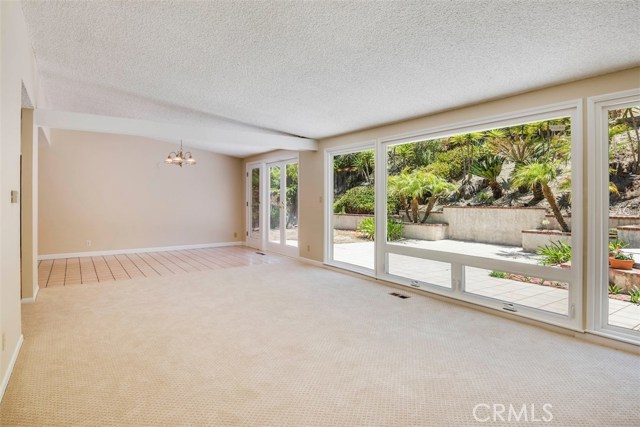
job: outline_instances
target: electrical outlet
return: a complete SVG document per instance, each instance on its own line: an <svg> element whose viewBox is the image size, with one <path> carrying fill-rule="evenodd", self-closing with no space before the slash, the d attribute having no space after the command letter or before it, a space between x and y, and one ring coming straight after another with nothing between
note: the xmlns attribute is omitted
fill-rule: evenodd
<svg viewBox="0 0 640 427"><path fill-rule="evenodd" d="M236 238L237 238L238 233L236 232L234 232L233 237Z"/></svg>
<svg viewBox="0 0 640 427"><path fill-rule="evenodd" d="M2 352L4 352L5 351L6 339L4 332L2 335Z"/></svg>
<svg viewBox="0 0 640 427"><path fill-rule="evenodd" d="M322 203L323 202L323 198L321 195L319 198L319 203Z"/></svg>
<svg viewBox="0 0 640 427"><path fill-rule="evenodd" d="M86 247L91 247L92 243L92 241L90 240L86 240Z"/></svg>
<svg viewBox="0 0 640 427"><path fill-rule="evenodd" d="M307 245L307 252L310 252L310 245Z"/></svg>

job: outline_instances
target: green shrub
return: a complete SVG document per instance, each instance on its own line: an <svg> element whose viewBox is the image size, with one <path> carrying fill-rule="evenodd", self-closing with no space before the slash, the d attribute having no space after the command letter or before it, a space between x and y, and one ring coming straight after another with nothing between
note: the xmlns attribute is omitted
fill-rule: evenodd
<svg viewBox="0 0 640 427"><path fill-rule="evenodd" d="M567 244L561 241L553 242L549 245L546 245L538 248L536 252L537 254L542 256L540 263L547 266L552 265L556 265L564 263L570 261L572 252L571 247Z"/></svg>
<svg viewBox="0 0 640 427"><path fill-rule="evenodd" d="M619 249L618 249L614 251L612 257L617 260L623 260L627 261L634 260L634 258L632 255L628 254L626 254Z"/></svg>
<svg viewBox="0 0 640 427"><path fill-rule="evenodd" d="M640 304L640 288L637 287L639 286L634 286L629 292L630 297L630 301L635 304Z"/></svg>
<svg viewBox="0 0 640 427"><path fill-rule="evenodd" d="M374 218L365 218L358 224L357 231L365 238L369 240L373 240L375 236L375 223Z"/></svg>
<svg viewBox="0 0 640 427"><path fill-rule="evenodd" d="M398 240L403 237L404 225L402 222L392 220L388 218L387 225L387 240L390 241Z"/></svg>
<svg viewBox="0 0 640 427"><path fill-rule="evenodd" d="M490 277L506 279L509 276L508 273L504 272L496 271L491 271L489 274Z"/></svg>
<svg viewBox="0 0 640 427"><path fill-rule="evenodd" d="M609 284L608 291L609 294L613 294L614 295L619 294L622 290L622 288L621 288L615 284L611 283L613 284Z"/></svg>
<svg viewBox="0 0 640 427"><path fill-rule="evenodd" d="M333 208L334 213L359 214L373 214L375 209L375 203L374 186L358 186L348 190L339 198L335 202Z"/></svg>
<svg viewBox="0 0 640 427"><path fill-rule="evenodd" d="M358 231L365 239L373 240L375 236L375 223L374 218L366 218L362 220L358 226ZM390 241L397 240L401 238L404 230L404 225L400 222L395 221L391 219L388 219L387 224L387 240Z"/></svg>
<svg viewBox="0 0 640 427"><path fill-rule="evenodd" d="M425 171L429 172L441 178L449 180L455 179L454 172L458 171L455 167L448 163L444 162L434 162L425 167Z"/></svg>
<svg viewBox="0 0 640 427"><path fill-rule="evenodd" d="M608 249L609 247L609 252L614 252L617 250L626 248L629 244L627 242L621 239L616 239L614 240L609 242Z"/></svg>

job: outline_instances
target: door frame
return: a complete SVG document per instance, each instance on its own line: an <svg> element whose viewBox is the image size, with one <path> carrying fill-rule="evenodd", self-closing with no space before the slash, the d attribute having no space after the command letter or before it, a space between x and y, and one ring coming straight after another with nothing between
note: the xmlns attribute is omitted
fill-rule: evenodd
<svg viewBox="0 0 640 427"><path fill-rule="evenodd" d="M246 163L245 168L245 245L261 251L270 251L292 257L299 257L299 247L288 246L284 240L279 243L269 242L268 237L269 229L267 220L270 216L270 212L269 193L270 187L269 166L277 164L285 165L291 163L298 163L299 172L298 181L300 179L299 157L297 154L278 157L267 158ZM260 225L260 230L257 237L251 237L251 183L250 174L251 170L256 168L260 170L259 209L260 215L259 223ZM281 183L286 189L286 168L284 178L281 174Z"/></svg>
<svg viewBox="0 0 640 427"><path fill-rule="evenodd" d="M263 162L252 162L246 164L245 177L246 175L245 196L246 194L245 214L246 229L245 244L248 246L260 250L264 250L264 235L263 231L264 227L264 217L263 213L264 197L263 191L264 181L264 171L265 167ZM257 237L251 235L252 223L252 182L251 171L257 168L259 172L259 230Z"/></svg>
<svg viewBox="0 0 640 427"><path fill-rule="evenodd" d="M640 343L640 333L635 331L608 324L608 287L602 284L608 282L608 265L605 269L605 242L608 242L608 221L609 215L608 190L609 174L608 165L601 160L608 158L608 110L640 103L640 89L629 90L596 96L587 98L588 132L587 136L588 156L588 186L589 190L588 207L590 214L588 220L588 239L590 243L588 249L587 277L588 303L587 330L591 333L635 344Z"/></svg>
<svg viewBox="0 0 640 427"><path fill-rule="evenodd" d="M269 161L264 163L264 172L263 199L269 203L263 203L263 224L262 228L265 245L266 250L292 257L299 257L299 244L296 246L287 245L286 240L286 213L287 209L286 194L286 179L286 166L289 164L298 164L299 169L299 156L294 156L276 160ZM270 198L270 168L276 166L280 166L280 223L279 227L280 231L280 239L278 243L269 240L270 224L270 209L271 205ZM299 195L296 203L299 203ZM299 180L299 172L298 174L298 182Z"/></svg>
<svg viewBox="0 0 640 427"><path fill-rule="evenodd" d="M325 178L324 187L324 202L325 217L324 232L325 230L324 264L369 276L374 277L379 263L374 249L374 268L372 269L341 261L335 260L334 255L333 239L334 223L333 207L334 203L334 174L333 163L336 156L367 151L374 151L374 159L378 158L377 145L377 140L370 140L368 141L328 148L324 150L324 174ZM374 186L377 179L377 169L374 169ZM376 212L374 212L374 218L376 218Z"/></svg>

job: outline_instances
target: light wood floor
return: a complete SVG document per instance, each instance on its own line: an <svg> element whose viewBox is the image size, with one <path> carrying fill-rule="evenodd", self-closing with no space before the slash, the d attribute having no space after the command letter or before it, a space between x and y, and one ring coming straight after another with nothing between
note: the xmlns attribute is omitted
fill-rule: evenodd
<svg viewBox="0 0 640 427"><path fill-rule="evenodd" d="M119 280L169 275L195 271L203 271L253 265L276 263L281 257L268 257L258 254L254 249L236 246L226 247L156 252L103 256L79 257L40 261L38 265L38 283L41 288L70 285L107 282Z"/></svg>

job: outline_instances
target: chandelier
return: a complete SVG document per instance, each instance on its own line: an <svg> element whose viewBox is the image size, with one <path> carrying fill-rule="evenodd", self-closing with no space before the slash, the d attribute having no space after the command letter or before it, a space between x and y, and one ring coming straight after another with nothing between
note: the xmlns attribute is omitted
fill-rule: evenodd
<svg viewBox="0 0 640 427"><path fill-rule="evenodd" d="M196 164L196 160L195 160L190 152L183 153L183 145L181 139L180 149L176 152L171 152L165 160L165 163L170 164L177 165L181 167L184 165L191 166Z"/></svg>

